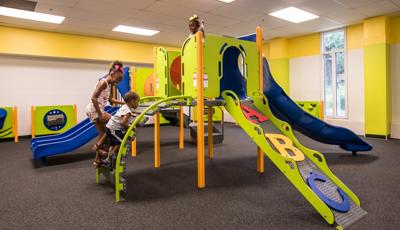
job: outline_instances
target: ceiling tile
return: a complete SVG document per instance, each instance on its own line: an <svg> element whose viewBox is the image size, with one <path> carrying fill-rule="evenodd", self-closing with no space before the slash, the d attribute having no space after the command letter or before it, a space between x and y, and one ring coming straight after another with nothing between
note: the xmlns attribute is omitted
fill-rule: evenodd
<svg viewBox="0 0 400 230"><path fill-rule="evenodd" d="M229 4L227 4L216 9L210 12L214 14L223 16L230 17L243 21L247 21L261 16L266 13L281 9L289 6L289 4L278 0L252 0L251 3L241 0L243 1L235 1Z"/></svg>
<svg viewBox="0 0 400 230"><path fill-rule="evenodd" d="M111 4L115 7L119 8L120 7L125 8L140 9L144 9L151 6L152 4L156 2L156 0L103 0L106 2Z"/></svg>
<svg viewBox="0 0 400 230"><path fill-rule="evenodd" d="M298 4L297 7L299 8L310 12L320 16L324 16L323 15L333 11L339 11L344 10L349 8L342 4L334 1L335 0L311 0Z"/></svg>
<svg viewBox="0 0 400 230"><path fill-rule="evenodd" d="M325 18L327 18L342 24L353 24L362 21L366 16L353 9L344 9L346 10L332 12L326 15Z"/></svg>
<svg viewBox="0 0 400 230"><path fill-rule="evenodd" d="M350 8L354 8L364 6L374 2L378 2L383 1L385 0L334 0Z"/></svg>
<svg viewBox="0 0 400 230"><path fill-rule="evenodd" d="M202 13L202 11L198 11L194 9L190 8L190 6L186 5L187 6L182 6L174 4L168 4L164 2L158 1L149 8L147 10L157 13L160 13L166 15L173 16L179 18L186 19L186 20L192 15L196 13L198 14Z"/></svg>
<svg viewBox="0 0 400 230"><path fill-rule="evenodd" d="M382 15L398 11L400 10L400 8L398 7L390 1L380 1L378 2L374 2L370 4L355 8L355 10L365 15L370 17Z"/></svg>
<svg viewBox="0 0 400 230"><path fill-rule="evenodd" d="M161 2L169 4L173 4L183 6L188 6L193 9L206 12L217 8L227 3L224 3L219 1L213 0L168 0L161 0Z"/></svg>
<svg viewBox="0 0 400 230"><path fill-rule="evenodd" d="M76 5L79 0L37 0L36 2L40 3L49 4L64 6L68 7L72 7Z"/></svg>
<svg viewBox="0 0 400 230"><path fill-rule="evenodd" d="M230 26L236 24L240 22L241 21L230 17L221 16L209 13L200 13L198 15L201 20L204 20L205 25L209 24L226 27L226 26ZM188 22L188 20L186 20L186 25Z"/></svg>
<svg viewBox="0 0 400 230"><path fill-rule="evenodd" d="M143 10L136 13L129 18L131 18L139 20L144 21L162 24L174 26L186 26L188 21L184 19L158 13L147 10Z"/></svg>
<svg viewBox="0 0 400 230"><path fill-rule="evenodd" d="M73 10L73 8L61 5L44 3L38 2L35 9L35 12L45 13L50 14L62 16L64 16L66 15Z"/></svg>

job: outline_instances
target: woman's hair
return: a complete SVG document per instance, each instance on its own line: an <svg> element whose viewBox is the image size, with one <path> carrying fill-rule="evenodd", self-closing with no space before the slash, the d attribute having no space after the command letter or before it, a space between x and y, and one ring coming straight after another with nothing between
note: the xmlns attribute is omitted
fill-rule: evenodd
<svg viewBox="0 0 400 230"><path fill-rule="evenodd" d="M131 92L127 92L124 96L124 98L123 96L124 100L126 103L134 100L135 101L139 100L140 98L140 97L137 93L130 91Z"/></svg>
<svg viewBox="0 0 400 230"><path fill-rule="evenodd" d="M117 61L112 62L111 66L109 70L109 72L112 76L113 75L118 72L120 72L123 76L123 63L121 61L115 60Z"/></svg>

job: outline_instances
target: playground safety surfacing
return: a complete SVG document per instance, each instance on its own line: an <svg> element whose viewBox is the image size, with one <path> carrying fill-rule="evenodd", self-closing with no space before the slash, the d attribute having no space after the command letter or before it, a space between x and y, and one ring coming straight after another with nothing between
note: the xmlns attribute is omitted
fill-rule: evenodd
<svg viewBox="0 0 400 230"><path fill-rule="evenodd" d="M0 205L1 209L0 222L0 229L172 229L332 229L295 189L269 160L265 157L265 173L259 176L256 170L256 146L239 127L229 123L226 127L223 145L214 145L214 159L206 159L206 189L197 191L197 172L196 147L190 144L189 129L185 130L185 150L178 150L178 128L166 126L161 127L161 167L157 169L153 168L153 129L150 127L138 129L138 156L134 159L127 159L128 195L125 201L115 204L113 188L103 180L102 184L96 185L94 169L91 163L93 155L90 151L91 143L72 153L47 159L47 166L41 166L33 161L29 146L29 139L21 138L19 145L12 142L0 142ZM400 140L367 139L374 147L373 151L355 157L337 147L321 144L296 133L302 143L323 153L331 170L360 197L363 208L370 214L349 229L397 229L400 223L396 215L400 209L398 194L400 190L400 153Z"/></svg>

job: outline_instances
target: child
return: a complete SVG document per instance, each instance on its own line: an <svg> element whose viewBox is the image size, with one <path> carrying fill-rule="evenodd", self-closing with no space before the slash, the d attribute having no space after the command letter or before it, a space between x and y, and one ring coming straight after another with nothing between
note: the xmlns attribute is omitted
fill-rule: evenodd
<svg viewBox="0 0 400 230"><path fill-rule="evenodd" d="M137 108L139 103L140 98L138 94L134 92L129 92L124 95L125 104L119 109L115 115L113 115L106 125L106 134L110 144L108 156L104 163L108 164L110 160L110 156L118 152L121 143L124 137L126 132L129 128L130 125L138 114L132 111Z"/></svg>
<svg viewBox="0 0 400 230"><path fill-rule="evenodd" d="M189 35L193 35L195 34L199 31L201 31L203 34L204 37L204 22L203 20L199 21L199 19L197 15L194 15L189 18L189 29L191 34Z"/></svg>
<svg viewBox="0 0 400 230"><path fill-rule="evenodd" d="M86 107L86 113L89 118L94 124L99 134L97 141L92 149L97 152L96 153L95 159L93 164L97 166L100 162L100 154L107 154L107 151L103 150L103 145L106 137L105 132L105 125L112 116L103 110L108 102L113 103L120 104L124 104L124 102L112 98L111 93L111 86L118 84L122 80L123 76L123 66L122 62L118 61L114 61L112 64L108 74L105 78L101 78L97 84L96 88L92 95L91 99L91 103Z"/></svg>

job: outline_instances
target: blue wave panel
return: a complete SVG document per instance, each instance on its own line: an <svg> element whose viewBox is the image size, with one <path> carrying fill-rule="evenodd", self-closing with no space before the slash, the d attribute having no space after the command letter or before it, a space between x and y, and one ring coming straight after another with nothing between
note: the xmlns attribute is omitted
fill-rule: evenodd
<svg viewBox="0 0 400 230"><path fill-rule="evenodd" d="M91 121L87 118L72 128L65 132L60 134L54 135L35 138L31 140L31 148L33 155L35 159L42 159L46 157L60 154L69 152L79 148L90 141L94 138L97 137L98 133L95 127ZM106 107L105 111L111 114L115 114L119 107Z"/></svg>
<svg viewBox="0 0 400 230"><path fill-rule="evenodd" d="M295 129L307 136L317 141L327 144L337 145L344 150L357 152L358 151L371 151L373 147L364 141L352 131L345 128L331 125L309 114L300 108L295 102L290 99L279 85L275 81L270 71L267 60L263 57L263 83L264 95L267 97L271 111L276 117L287 122Z"/></svg>

